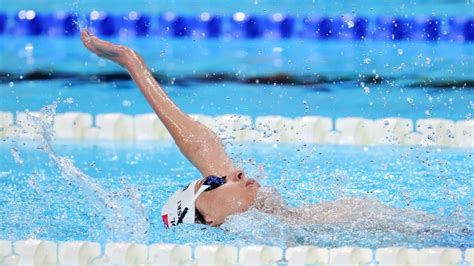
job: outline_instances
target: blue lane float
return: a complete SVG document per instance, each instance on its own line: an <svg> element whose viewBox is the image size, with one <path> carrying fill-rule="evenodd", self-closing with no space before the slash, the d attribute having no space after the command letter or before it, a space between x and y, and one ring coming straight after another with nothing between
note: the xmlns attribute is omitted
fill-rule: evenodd
<svg viewBox="0 0 474 266"><path fill-rule="evenodd" d="M84 16L65 12L57 12L50 14L39 14L33 10L23 10L11 15L0 13L0 34L23 35L74 36L79 32L78 21L81 21L96 34L106 37L111 37L121 35L143 37L149 36L172 37L212 38L227 37L252 39L259 38L305 38L323 40L361 40L404 41L448 41L461 42L474 40L474 18L468 17L454 17L442 18L429 16L407 17L381 16L369 18L350 14L336 17L313 15L300 17L277 13L266 15L247 14L242 12L237 12L227 16L212 14L206 12L192 16L186 16L170 12L155 15L138 13L133 11L125 14L111 14L99 11L93 11Z"/></svg>

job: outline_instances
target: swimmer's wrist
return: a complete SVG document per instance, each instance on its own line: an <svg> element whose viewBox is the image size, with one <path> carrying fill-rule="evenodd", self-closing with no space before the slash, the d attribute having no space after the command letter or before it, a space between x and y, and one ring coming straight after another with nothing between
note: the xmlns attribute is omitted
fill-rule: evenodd
<svg viewBox="0 0 474 266"><path fill-rule="evenodd" d="M144 65L144 62L142 58L138 53L131 49L129 49L126 53L124 62L123 62L122 66L129 70L131 70L134 68Z"/></svg>

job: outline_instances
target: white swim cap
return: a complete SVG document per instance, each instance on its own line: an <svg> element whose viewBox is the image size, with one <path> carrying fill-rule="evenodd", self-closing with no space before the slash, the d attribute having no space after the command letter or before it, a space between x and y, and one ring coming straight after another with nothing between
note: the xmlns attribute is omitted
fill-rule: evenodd
<svg viewBox="0 0 474 266"><path fill-rule="evenodd" d="M195 224L195 201L199 195L203 193L209 186L207 185L202 185L196 193L194 193L195 185L200 180L196 180L183 189L175 192L167 201L162 208L162 212L161 212L163 221L167 229L168 228L182 223Z"/></svg>

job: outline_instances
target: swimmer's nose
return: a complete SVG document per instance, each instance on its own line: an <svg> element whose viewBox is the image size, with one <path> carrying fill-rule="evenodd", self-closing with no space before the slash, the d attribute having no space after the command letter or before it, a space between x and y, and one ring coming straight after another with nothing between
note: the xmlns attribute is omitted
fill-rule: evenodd
<svg viewBox="0 0 474 266"><path fill-rule="evenodd" d="M227 177L228 182L230 179L230 181L239 182L245 179L245 175L242 170L238 169L240 170L236 170L230 177Z"/></svg>

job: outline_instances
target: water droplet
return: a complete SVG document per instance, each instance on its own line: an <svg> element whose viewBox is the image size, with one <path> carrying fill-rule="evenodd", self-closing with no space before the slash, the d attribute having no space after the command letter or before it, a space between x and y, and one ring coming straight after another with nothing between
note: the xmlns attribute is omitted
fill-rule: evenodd
<svg viewBox="0 0 474 266"><path fill-rule="evenodd" d="M425 62L428 66L431 62L431 59L428 57L426 57Z"/></svg>
<svg viewBox="0 0 474 266"><path fill-rule="evenodd" d="M366 94L366 95L370 93L370 88L368 87L364 87L363 90L364 90L364 94Z"/></svg>
<svg viewBox="0 0 474 266"><path fill-rule="evenodd" d="M130 102L132 101L127 100L123 100L122 102L122 106L125 107L130 107L132 103Z"/></svg>
<svg viewBox="0 0 474 266"><path fill-rule="evenodd" d="M305 112L308 112L309 110L309 106L307 102L308 101L303 101L303 105L304 105Z"/></svg>
<svg viewBox="0 0 474 266"><path fill-rule="evenodd" d="M413 105L414 101L415 100L411 97L407 97L407 99L406 99L408 103Z"/></svg>
<svg viewBox="0 0 474 266"><path fill-rule="evenodd" d="M352 28L356 25L355 24L353 21L349 20L345 23L347 23L348 28Z"/></svg>
<svg viewBox="0 0 474 266"><path fill-rule="evenodd" d="M63 103L72 104L74 101L75 100L71 97L66 98L63 102Z"/></svg>
<svg viewBox="0 0 474 266"><path fill-rule="evenodd" d="M403 55L404 52L403 49L399 48L397 50L398 55Z"/></svg>
<svg viewBox="0 0 474 266"><path fill-rule="evenodd" d="M18 165L22 165L24 162L21 157L19 151L15 148L11 148L11 153L15 161Z"/></svg>
<svg viewBox="0 0 474 266"><path fill-rule="evenodd" d="M14 82L9 82L9 86L11 89L14 85Z"/></svg>
<svg viewBox="0 0 474 266"><path fill-rule="evenodd" d="M366 58L363 60L364 64L370 64L371 63L371 59L370 58Z"/></svg>

